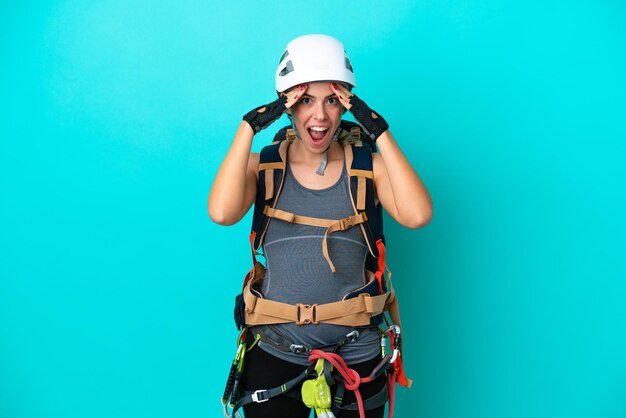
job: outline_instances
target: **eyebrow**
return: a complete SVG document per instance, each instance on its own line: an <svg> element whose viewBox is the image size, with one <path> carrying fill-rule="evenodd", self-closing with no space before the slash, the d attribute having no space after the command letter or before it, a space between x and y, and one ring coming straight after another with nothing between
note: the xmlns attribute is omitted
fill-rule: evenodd
<svg viewBox="0 0 626 418"><path fill-rule="evenodd" d="M333 97L337 97L337 94L333 93L332 94L325 97L323 98L326 99ZM302 97L305 97L314 98L316 97L309 94L305 93L304 93Z"/></svg>

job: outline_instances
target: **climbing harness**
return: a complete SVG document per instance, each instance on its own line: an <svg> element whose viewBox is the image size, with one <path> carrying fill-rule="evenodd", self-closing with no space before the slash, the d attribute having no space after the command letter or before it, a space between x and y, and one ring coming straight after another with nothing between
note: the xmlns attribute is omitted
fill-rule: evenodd
<svg viewBox="0 0 626 418"><path fill-rule="evenodd" d="M361 418L364 418L364 411L380 407L389 401L389 417L393 418L393 387L397 377L396 363L400 360L400 331L399 326L393 325L381 333L381 360L368 376L361 376L347 365L339 353L342 346L358 339L358 331L352 331L331 350L311 349L308 359L311 364L296 377L274 388L240 392L241 374L244 364L245 352L250 350L254 345L263 340L260 334L256 333L253 343L246 350L245 334L249 329L243 329L238 339L238 348L230 371L222 401L224 418L240 417L239 409L248 404L265 402L277 396L284 395L300 399L308 406L315 409L319 417L333 418L342 410L358 410ZM376 395L364 400L359 392L359 386L373 381L386 372L388 377L386 384ZM354 391L357 402L347 405L342 405L345 390ZM386 339L389 339L392 354L386 353ZM302 386L299 392L293 391L302 381ZM335 395L331 395L331 387L336 386Z"/></svg>
<svg viewBox="0 0 626 418"><path fill-rule="evenodd" d="M250 329L250 331L255 337L255 341L259 341L283 352L291 352L296 354L309 353L315 349L325 351L338 351L346 344L356 342L360 337L360 332L355 329L347 334L344 338L335 344L315 347L311 347L300 343L293 342L279 332L274 330L271 326L266 327L255 327Z"/></svg>

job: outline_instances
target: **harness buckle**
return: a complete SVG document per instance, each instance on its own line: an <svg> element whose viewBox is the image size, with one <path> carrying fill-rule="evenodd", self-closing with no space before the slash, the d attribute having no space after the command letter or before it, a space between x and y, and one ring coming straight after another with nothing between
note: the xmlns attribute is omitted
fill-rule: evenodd
<svg viewBox="0 0 626 418"><path fill-rule="evenodd" d="M298 354L309 351L302 345L298 344L291 344L289 348L292 353Z"/></svg>
<svg viewBox="0 0 626 418"><path fill-rule="evenodd" d="M360 335L359 331L355 329L346 335L346 342L352 343L356 341L360 336Z"/></svg>
<svg viewBox="0 0 626 418"><path fill-rule="evenodd" d="M263 390L258 390L251 394L251 400L257 403L261 403L269 400L269 397L265 397L268 391L265 389L261 389Z"/></svg>
<svg viewBox="0 0 626 418"><path fill-rule="evenodd" d="M317 324L320 322L316 320L316 312L317 304L310 305L306 304L296 304L297 310L297 320L295 321L297 325L311 324Z"/></svg>

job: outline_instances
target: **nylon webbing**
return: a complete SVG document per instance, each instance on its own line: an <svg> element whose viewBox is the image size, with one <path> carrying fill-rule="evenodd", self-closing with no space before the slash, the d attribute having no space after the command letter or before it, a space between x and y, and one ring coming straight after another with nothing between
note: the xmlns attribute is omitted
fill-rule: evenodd
<svg viewBox="0 0 626 418"><path fill-rule="evenodd" d="M265 201L269 200L273 197L274 193L274 169L269 169L265 171Z"/></svg>
<svg viewBox="0 0 626 418"><path fill-rule="evenodd" d="M243 296L245 304L245 322L248 326L295 322L299 325L323 323L350 326L369 326L371 318L382 313L389 299L394 297L391 292L375 296L367 294L361 294L356 297L326 304L314 305L297 304L293 305L258 297L250 291L250 282L243 288Z"/></svg>
<svg viewBox="0 0 626 418"><path fill-rule="evenodd" d="M356 141L360 141L360 128L357 126L354 127L350 129L350 133Z"/></svg>
<svg viewBox="0 0 626 418"><path fill-rule="evenodd" d="M267 206L264 209L264 213L267 217L281 220L286 222L326 228L322 244L322 252L332 272L337 271L330 258L328 249L327 238L329 233L346 230L358 224L361 224L367 221L367 216L364 212L338 220L333 220L303 216Z"/></svg>
<svg viewBox="0 0 626 418"><path fill-rule="evenodd" d="M337 222L337 220L331 220L327 219L310 217L299 215L293 214L293 213L273 208L266 206L264 209L264 213L267 217L279 219L286 222L320 227L324 227L328 228Z"/></svg>
<svg viewBox="0 0 626 418"><path fill-rule="evenodd" d="M352 169L350 170L349 171L349 175L352 176L356 176L368 178L373 179L373 172L369 170Z"/></svg>
<svg viewBox="0 0 626 418"><path fill-rule="evenodd" d="M389 398L388 384L385 384L381 390L375 395L370 398L363 400L363 407L365 411L377 408L384 405ZM339 407L340 410L355 411L359 410L357 401L354 403Z"/></svg>
<svg viewBox="0 0 626 418"><path fill-rule="evenodd" d="M263 389L251 392L248 392L236 403L231 412L231 418L234 418L237 411L243 406L256 401L258 403L266 401L276 396L281 395L289 391L302 381L310 377L313 368L309 366L300 374L286 383L271 389Z"/></svg>
<svg viewBox="0 0 626 418"><path fill-rule="evenodd" d="M350 144L345 144L344 146L345 162L346 168L350 171L352 171L351 169L354 157L351 146ZM372 244L370 240L363 224L360 225L360 226L368 248L370 254L374 257L376 257L372 249ZM350 201L353 207L355 214L359 214L353 196L352 190L352 186L350 184ZM349 174L352 178L352 174L349 172ZM357 198L358 201L358 195Z"/></svg>
<svg viewBox="0 0 626 418"><path fill-rule="evenodd" d="M360 176L358 177L357 196L357 210L365 210L366 208L366 203L365 199L366 195L366 181L365 177Z"/></svg>

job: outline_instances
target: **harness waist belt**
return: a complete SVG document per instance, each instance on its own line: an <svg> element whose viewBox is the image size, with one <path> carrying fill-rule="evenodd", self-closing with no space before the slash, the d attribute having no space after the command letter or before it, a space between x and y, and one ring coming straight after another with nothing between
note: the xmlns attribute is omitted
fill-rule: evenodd
<svg viewBox="0 0 626 418"><path fill-rule="evenodd" d="M243 296L245 303L245 321L248 326L295 322L298 325L325 323L329 324L349 326L368 326L372 317L383 313L388 302L395 299L391 292L376 296L372 296L368 294L361 294L357 297L325 304L297 304L293 305L257 297L250 290L250 283L243 289Z"/></svg>

